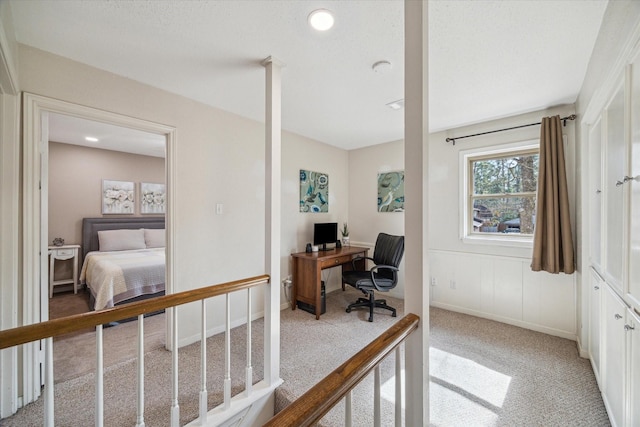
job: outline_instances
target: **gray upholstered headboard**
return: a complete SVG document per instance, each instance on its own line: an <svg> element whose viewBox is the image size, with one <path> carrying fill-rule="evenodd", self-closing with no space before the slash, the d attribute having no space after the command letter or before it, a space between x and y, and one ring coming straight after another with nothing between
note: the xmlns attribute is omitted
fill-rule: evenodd
<svg viewBox="0 0 640 427"><path fill-rule="evenodd" d="M99 251L98 231L120 229L138 229L142 228L155 229L160 229L165 228L165 217L134 217L124 218L120 217L112 218L104 217L102 218L83 218L82 229L82 257L83 261L89 251Z"/></svg>

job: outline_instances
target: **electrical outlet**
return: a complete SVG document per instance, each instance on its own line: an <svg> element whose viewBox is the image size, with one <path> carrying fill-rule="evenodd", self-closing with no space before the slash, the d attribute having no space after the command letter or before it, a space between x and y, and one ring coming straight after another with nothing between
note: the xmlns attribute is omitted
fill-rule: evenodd
<svg viewBox="0 0 640 427"><path fill-rule="evenodd" d="M436 277L432 276L431 279L431 286L436 286L437 282L436 284Z"/></svg>
<svg viewBox="0 0 640 427"><path fill-rule="evenodd" d="M456 284L455 280L450 280L450 288L455 290L456 288Z"/></svg>

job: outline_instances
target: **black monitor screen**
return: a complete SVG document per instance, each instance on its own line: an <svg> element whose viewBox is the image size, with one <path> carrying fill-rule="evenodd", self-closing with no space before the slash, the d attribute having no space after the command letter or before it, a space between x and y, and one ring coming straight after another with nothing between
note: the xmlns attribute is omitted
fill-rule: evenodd
<svg viewBox="0 0 640 427"><path fill-rule="evenodd" d="M313 244L321 246L320 250L327 250L326 245L327 243L334 244L337 240L337 232L338 228L337 223L314 223L314 229Z"/></svg>

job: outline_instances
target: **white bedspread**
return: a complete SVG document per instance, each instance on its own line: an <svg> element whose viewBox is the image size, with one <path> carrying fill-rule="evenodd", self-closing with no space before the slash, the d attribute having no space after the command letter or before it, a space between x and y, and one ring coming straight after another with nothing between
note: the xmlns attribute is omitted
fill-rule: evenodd
<svg viewBox="0 0 640 427"><path fill-rule="evenodd" d="M107 252L89 252L84 261L79 282L87 284L95 300L95 310L109 308L121 302L138 296L156 293L165 289L165 248L160 248Z"/></svg>

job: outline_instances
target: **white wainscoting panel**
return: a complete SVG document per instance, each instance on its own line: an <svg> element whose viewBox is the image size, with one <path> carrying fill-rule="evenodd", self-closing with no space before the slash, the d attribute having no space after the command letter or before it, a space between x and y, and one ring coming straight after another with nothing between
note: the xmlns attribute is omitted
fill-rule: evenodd
<svg viewBox="0 0 640 427"><path fill-rule="evenodd" d="M569 339L576 340L576 292L574 275L555 275L544 272L534 272L530 270L530 260L521 258L431 250L430 255L431 306L439 307L491 319Z"/></svg>

